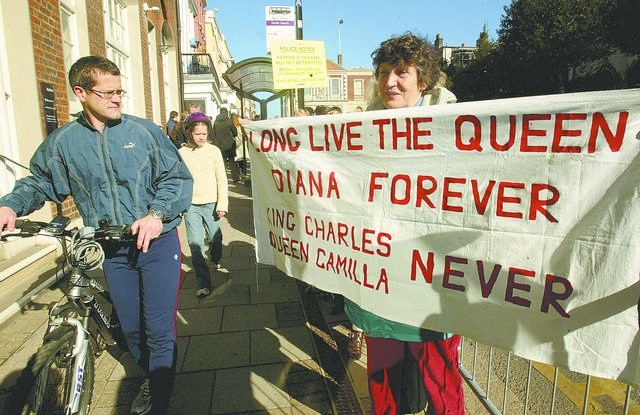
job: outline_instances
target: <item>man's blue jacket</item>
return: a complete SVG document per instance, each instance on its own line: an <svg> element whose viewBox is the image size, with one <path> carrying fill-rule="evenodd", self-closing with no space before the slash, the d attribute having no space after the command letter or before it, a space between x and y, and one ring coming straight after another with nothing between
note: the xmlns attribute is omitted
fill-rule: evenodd
<svg viewBox="0 0 640 415"><path fill-rule="evenodd" d="M103 131L99 132L88 123L83 113L78 113L78 119L55 130L37 149L29 164L32 175L17 181L13 191L0 199L0 205L12 208L20 217L42 207L47 200L61 203L71 194L86 226L96 227L103 223L114 225L128 225L145 216L150 208L156 209L164 214L163 233L176 227L180 222L182 213L187 210L191 203L193 180L172 142L160 128L150 121L123 113L122 119L108 122Z"/></svg>

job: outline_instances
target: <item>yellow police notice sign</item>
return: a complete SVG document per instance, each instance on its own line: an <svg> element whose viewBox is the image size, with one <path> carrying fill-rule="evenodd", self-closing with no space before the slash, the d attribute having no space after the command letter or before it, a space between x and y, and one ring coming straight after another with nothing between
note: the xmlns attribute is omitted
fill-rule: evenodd
<svg viewBox="0 0 640 415"><path fill-rule="evenodd" d="M326 55L323 41L292 40L272 40L271 47L274 87L277 89L290 89L316 87L327 87L327 80Z"/></svg>

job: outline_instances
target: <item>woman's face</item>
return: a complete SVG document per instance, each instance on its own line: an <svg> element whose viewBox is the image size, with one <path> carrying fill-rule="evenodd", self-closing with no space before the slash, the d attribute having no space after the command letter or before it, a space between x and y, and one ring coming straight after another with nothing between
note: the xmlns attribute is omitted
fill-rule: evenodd
<svg viewBox="0 0 640 415"><path fill-rule="evenodd" d="M415 106L419 102L426 85L418 79L418 72L415 66L402 64L394 65L387 63L382 63L379 68L378 85L378 91L381 99L386 108L399 108Z"/></svg>
<svg viewBox="0 0 640 415"><path fill-rule="evenodd" d="M206 125L202 123L196 123L192 128L191 134L194 142L199 147L203 146L207 142L208 134L208 129Z"/></svg>

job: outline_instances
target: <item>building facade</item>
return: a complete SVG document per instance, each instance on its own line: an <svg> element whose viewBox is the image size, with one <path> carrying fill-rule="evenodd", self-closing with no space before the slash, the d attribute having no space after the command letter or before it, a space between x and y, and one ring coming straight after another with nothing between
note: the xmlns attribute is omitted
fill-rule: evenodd
<svg viewBox="0 0 640 415"><path fill-rule="evenodd" d="M233 64L233 58L230 52L225 39L220 30L215 17L216 10L206 10L207 4L206 0L178 0L180 5L182 34L181 35L181 51L182 76L184 88L184 98L183 107L187 108L192 104L198 105L205 114L215 117L221 107L233 108L236 101L235 95L222 78L222 74Z"/></svg>
<svg viewBox="0 0 640 415"><path fill-rule="evenodd" d="M304 95L305 106L314 108L318 106L334 107L339 107L342 112L353 112L358 107L365 109L369 100L370 100L375 81L373 70L369 68L345 68L339 64L327 59L327 74L328 78L326 87L312 88L306 88Z"/></svg>

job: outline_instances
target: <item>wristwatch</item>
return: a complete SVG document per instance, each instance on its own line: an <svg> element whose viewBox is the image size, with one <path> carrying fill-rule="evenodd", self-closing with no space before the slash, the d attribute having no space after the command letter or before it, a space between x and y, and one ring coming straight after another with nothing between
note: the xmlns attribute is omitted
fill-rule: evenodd
<svg viewBox="0 0 640 415"><path fill-rule="evenodd" d="M148 212L148 215L154 218L159 219L162 221L164 218L164 214L160 211L156 209L152 208L150 208Z"/></svg>

